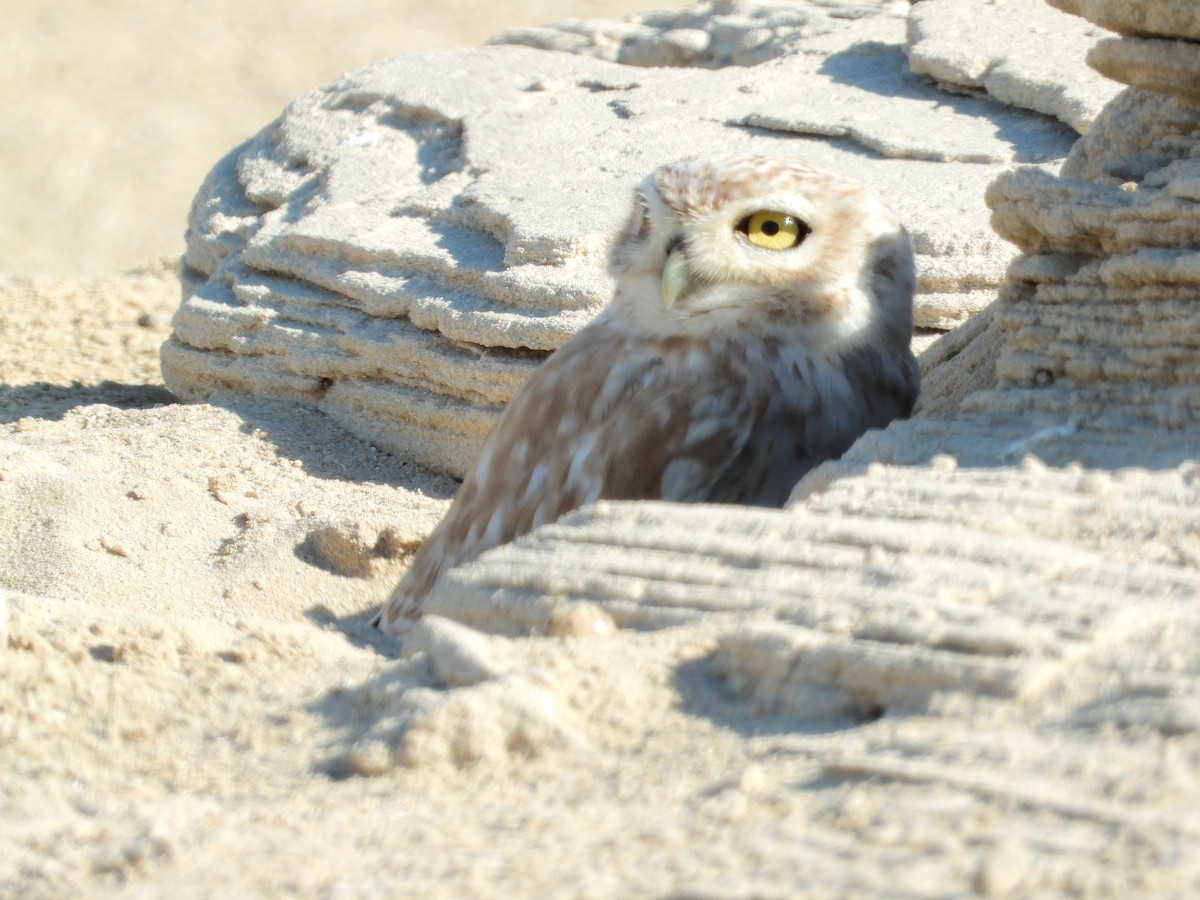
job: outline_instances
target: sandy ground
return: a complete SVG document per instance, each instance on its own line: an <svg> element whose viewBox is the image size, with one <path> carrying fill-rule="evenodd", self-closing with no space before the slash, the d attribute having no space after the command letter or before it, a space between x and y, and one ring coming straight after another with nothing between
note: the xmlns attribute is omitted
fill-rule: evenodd
<svg viewBox="0 0 1200 900"><path fill-rule="evenodd" d="M407 552L440 515L455 486L350 437L318 415L260 405L231 409L178 406L161 385L156 354L180 297L174 262L191 196L212 163L299 93L346 70L407 49L476 44L504 28L574 15L611 17L661 3L625 0L520 3L173 3L16 2L8 6L0 43L0 97L5 111L0 154L0 343L0 547L6 589L0 596L0 703L0 894L29 896L120 892L257 895L386 892L388 883L450 896L482 890L507 868L524 869L526 888L562 886L580 866L552 838L560 805L596 805L598 843L625 828L610 806L590 795L603 754L551 784L548 808L523 802L545 779L546 769L484 771L492 794L476 804L478 782L435 765L404 780L337 779L348 734L379 718L370 683L389 672L396 647L378 646L363 617L388 591ZM534 840L528 862L512 862L511 842ZM483 826L464 842L457 826L470 818ZM614 874L591 882L597 891L623 882ZM617 706L638 703L636 690Z"/></svg>
<svg viewBox="0 0 1200 900"><path fill-rule="evenodd" d="M428 660L403 658L367 624L413 545L443 511L454 484L379 452L312 412L261 402L217 406L175 404L158 382L155 359L179 293L172 268L163 264L107 279L8 279L0 284L0 319L6 351L0 375L0 539L6 648L0 651L0 892L4 896L650 896L748 896L789 894L799 882L884 892L887 868L874 864L846 869L836 856L857 851L861 813L838 811L883 803L873 787L854 792L823 782L805 756L776 746L787 728L732 696L708 664L715 638L705 627L584 640L466 641L466 657L513 659L517 674L446 692L463 675L430 670ZM918 865L924 849L899 852L922 880L950 878L958 864ZM824 820L814 841L796 840Z"/></svg>

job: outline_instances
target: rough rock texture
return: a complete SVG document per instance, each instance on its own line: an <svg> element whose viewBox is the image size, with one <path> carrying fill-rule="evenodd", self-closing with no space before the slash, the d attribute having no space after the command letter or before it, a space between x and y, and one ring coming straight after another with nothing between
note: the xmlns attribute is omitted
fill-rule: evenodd
<svg viewBox="0 0 1200 900"><path fill-rule="evenodd" d="M1200 40L1200 11L1192 0L1155 0L1151 2L1120 0L1046 0L1050 5L1085 18L1105 28L1123 35L1160 36L1170 38Z"/></svg>
<svg viewBox="0 0 1200 900"><path fill-rule="evenodd" d="M630 16L620 22L596 20L566 20L555 25L516 29L496 35L489 43L523 45L541 49L585 55L627 65L646 67L700 67L751 66L794 52L805 40L837 32L840 20L863 17L900 8L907 13L907 3L895 3L884 0L854 3L831 0L821 3L739 3L734 0L707 0L681 9L668 9Z"/></svg>
<svg viewBox="0 0 1200 900"><path fill-rule="evenodd" d="M1053 10L1041 0L922 0L910 13L907 54L913 71L930 76L949 89L981 90L1003 102L1035 110L1057 118L1085 134L1101 110L1118 92L1121 86L1088 67L1085 60L1089 51L1106 32L1097 26Z"/></svg>
<svg viewBox="0 0 1200 900"><path fill-rule="evenodd" d="M983 422L972 419L945 452L914 464L912 445L876 436L844 459L805 480L791 510L776 512L740 507L703 508L666 504L597 504L448 574L426 601L426 610L492 633L544 633L553 611L566 601L586 599L607 609L620 627L655 628L716 617L765 619L825 635L867 664L879 641L893 646L895 669L875 669L881 691L902 677L919 678L917 657L924 657L931 689L959 682L965 690L987 687L961 681L974 666L998 683L982 692L1019 695L1015 683L1050 659L1057 668L1073 655L1061 640L1080 639L1150 603L1174 609L1200 626L1200 610L1185 609L1200 593L1200 466L1179 456L1176 436L1160 444L1158 463L1171 473L1169 478L1133 471L1116 476L1086 471L1081 465L1054 470L1033 458L1016 470L995 470L1031 455L1069 461L1085 449L1077 428L1065 429L1054 419L1007 418L990 421L991 449L971 444ZM1155 450L1142 439L1112 438L1107 451L1149 465ZM1078 525L1103 509L1104 519L1083 532ZM849 661L845 677L861 677L861 665ZM910 466L878 463L880 457L907 460ZM994 511L976 518L976 508Z"/></svg>
<svg viewBox="0 0 1200 900"><path fill-rule="evenodd" d="M1048 416L993 414L904 422L877 434L805 481L792 509L780 511L643 504L598 504L452 572L429 600L430 611L500 634L542 633L557 611L585 601L606 609L625 630L714 634L705 663L762 723L786 721L771 749L812 767L814 783L887 786L886 815L876 805L847 816L868 845L887 820L890 846L902 857L933 836L953 833L972 843L982 821L1000 842L979 857L967 878L980 893L1187 893L1200 885L1200 867L1190 849L1200 835L1196 773L1200 767L1200 468L1195 458L1200 430L1096 434ZM410 737L383 738L391 765L403 764ZM1104 867L1088 868L1079 848L1104 856ZM928 860L941 860L951 851L933 842Z"/></svg>
<svg viewBox="0 0 1200 900"><path fill-rule="evenodd" d="M1129 37L1102 41L1089 54L1089 60L1096 69L1111 78L1152 92L1175 95L1195 106L1200 106L1200 64L1191 45L1186 42L1163 39L1143 39Z"/></svg>
<svg viewBox="0 0 1200 900"><path fill-rule="evenodd" d="M1059 177L1026 168L1000 177L987 193L996 229L1025 252L1013 265L996 314L1004 345L996 370L1005 390L996 401L1008 408L1019 406L1105 417L1136 416L1170 427L1183 427L1200 417L1200 205L1200 109L1175 96L1157 96L1134 86L1108 107L1094 129L1075 146ZM1125 24L1164 22L1151 2L1127 3ZM1200 66L1200 41L1174 40L1175 54ZM1130 80L1140 84L1171 80L1139 77ZM1119 38L1118 46L1140 39Z"/></svg>
<svg viewBox="0 0 1200 900"><path fill-rule="evenodd" d="M1124 37L1102 41L1089 53L1088 61L1100 72L1110 78L1153 92L1177 96L1194 105L1200 105L1200 64L1192 44L1200 41L1200 8L1191 0L1171 0L1167 2L1125 2L1121 0L1047 0L1053 5L1118 33Z"/></svg>
<svg viewBox="0 0 1200 900"><path fill-rule="evenodd" d="M987 226L983 206L972 201L999 172L1017 162L1053 161L1066 155L1072 133L1054 121L989 100L946 94L909 73L903 54L905 19L860 5L851 16L806 3L795 7L738 6L740 21L806 20L787 33L795 51L751 67L649 69L517 46L403 56L350 75L299 99L275 122L216 166L194 202L185 259L185 298L161 358L168 387L193 400L227 388L310 401L359 435L449 473L462 474L501 406L542 357L587 321L608 299L605 249L627 213L629 187L657 164L689 153L748 150L802 154L868 182L898 209L913 234L918 257L917 325L927 329L948 329L989 303L1013 252ZM732 13L722 6L676 13L720 43Z"/></svg>

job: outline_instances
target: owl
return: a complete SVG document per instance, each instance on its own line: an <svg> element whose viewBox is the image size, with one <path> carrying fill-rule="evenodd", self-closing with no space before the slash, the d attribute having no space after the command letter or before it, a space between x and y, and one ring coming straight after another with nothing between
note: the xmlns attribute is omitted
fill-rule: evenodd
<svg viewBox="0 0 1200 900"><path fill-rule="evenodd" d="M443 520L419 549L376 622L386 633L401 636L420 614L423 598L443 572L599 499L645 499L782 506L798 479L816 465L842 454L864 432L910 414L919 390L919 369L910 349L914 268L910 241L896 214L861 184L800 158L746 155L685 159L659 168L635 190L632 215L610 256L616 291L605 309L542 364L504 409Z"/></svg>

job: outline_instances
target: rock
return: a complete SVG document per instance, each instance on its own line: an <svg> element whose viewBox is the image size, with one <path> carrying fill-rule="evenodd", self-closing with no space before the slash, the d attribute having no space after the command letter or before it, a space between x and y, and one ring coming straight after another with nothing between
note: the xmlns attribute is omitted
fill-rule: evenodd
<svg viewBox="0 0 1200 900"><path fill-rule="evenodd" d="M421 687L408 677L404 663L370 686L374 691L364 699L363 713L370 716L363 731L334 762L341 771L366 777L378 777L402 766L416 768L447 765L463 768L484 764L489 766L587 744L580 719L540 672L491 672L492 660L477 656L491 639L480 634L467 641L466 658L460 645L469 629L445 621L435 627L437 633L414 631L421 646L411 651L414 661L425 655L441 656L453 669L469 657L468 669L457 669L445 691ZM456 681L458 676L471 680L469 684ZM484 669L470 668L484 661Z"/></svg>
<svg viewBox="0 0 1200 900"><path fill-rule="evenodd" d="M396 563L408 557L421 543L423 535L420 529L381 523L373 523L357 519L318 523L310 531L305 545L330 570L342 575L368 578L387 573L396 574Z"/></svg>
<svg viewBox="0 0 1200 900"><path fill-rule="evenodd" d="M922 373L921 392L913 414L925 416L951 415L958 411L967 397L974 393L996 387L996 365L1002 345L1000 330L996 323L994 305L957 328L943 335L930 345L919 357Z"/></svg>
<svg viewBox="0 0 1200 900"><path fill-rule="evenodd" d="M679 9L669 9L630 16L621 22L568 20L546 27L521 28L499 34L488 43L523 45L539 49L578 54L632 66L722 68L728 66L752 66L786 55L805 40L839 31L842 20L890 11L892 4L878 0L873 3L830 2L819 5L802 2L762 3L738 3L727 0L709 0Z"/></svg>
<svg viewBox="0 0 1200 900"><path fill-rule="evenodd" d="M699 46L702 31L717 48L760 21L793 51L750 67L643 68L516 45L405 55L352 74L296 100L278 120L217 164L194 201L184 262L184 300L162 352L163 375L174 392L193 400L227 389L289 398L317 406L356 434L446 473L463 474L500 408L540 361L602 308L611 286L604 262L609 242L627 215L629 188L655 165L688 153L750 150L804 155L870 184L899 211L913 234L919 272L917 326L945 331L990 303L1013 251L988 228L980 198L988 181L1015 162L1050 162L1065 157L1073 134L1055 121L988 100L946 94L914 78L903 55L905 21L879 6L835 9L716 4L646 18L652 34L673 34L671 47ZM809 25L783 26L790 16Z"/></svg>
<svg viewBox="0 0 1200 900"><path fill-rule="evenodd" d="M1054 422L1014 418L978 423L978 430L939 445L927 430L917 447L942 449L958 462L952 467L928 457L868 468L864 461L898 454L898 442L881 437L860 446L838 467L842 477L789 511L644 503L599 503L448 573L426 599L425 610L492 633L542 633L555 607L583 598L609 611L620 627L653 628L711 618L734 620L749 613L848 638L870 631L878 640L948 648L998 658L1058 659L1065 650L1045 627L1068 635L1094 626L1052 625L1061 602L1064 616L1096 616L1096 628L1110 607L1114 615L1135 597L1181 598L1200 588L1200 572L1173 567L1179 540L1200 554L1192 528L1200 519L1194 468L1183 464L1167 486L1132 477L1100 498L1091 493L1083 471L989 472L987 465L1013 465L1028 453L1078 452L1079 435L1038 433ZM1148 540L1158 519L1172 524L1137 552L1142 568L1112 556L1134 521L1145 522ZM1098 504L1127 510L1083 535L1076 528ZM1142 439L1130 439L1124 449L1133 457L1148 450ZM920 638L902 623L919 608ZM984 649L1004 637L1006 650ZM837 579L816 574L836 570ZM991 440L978 440L991 427Z"/></svg>
<svg viewBox="0 0 1200 900"><path fill-rule="evenodd" d="M408 659L422 653L428 662L433 676L440 685L451 687L466 687L501 677L507 671L504 659L507 648L488 636L452 621L429 615L418 622L404 641L403 656Z"/></svg>
<svg viewBox="0 0 1200 900"><path fill-rule="evenodd" d="M1157 39L1143 39L1129 37L1100 41L1089 54L1088 60L1097 70L1110 78L1152 92L1178 96L1193 106L1200 106L1200 58L1195 44L1177 40Z"/></svg>
<svg viewBox="0 0 1200 900"><path fill-rule="evenodd" d="M1090 24L1047 7L1043 0L1007 0L1001 4L988 0L922 0L910 13L907 53L913 71L930 76L948 89L984 91L1002 102L1052 115L1081 133L1086 133L1104 106L1119 92L1121 86L1088 67L1084 59L1105 31Z"/></svg>
<svg viewBox="0 0 1200 900"><path fill-rule="evenodd" d="M1154 646L1166 629L1177 635L1172 647L1200 637L1200 618L1191 602L1200 590L1200 483L1195 462L1160 459L1157 472L1130 470L1111 477L1076 468L1014 463L1034 451L1053 461L1077 458L1096 437L1054 429L1052 419L973 417L896 425L833 465L840 475L787 511L645 503L600 503L446 574L427 600L426 609L492 632L539 633L558 604L586 600L610 612L622 627L652 629L703 622L721 632L713 661L732 687L760 712L872 718L889 709L928 710L956 693L975 703L986 698L1047 712L1063 700L1053 685L1111 684L1118 668L1121 684L1160 683L1152 697L1132 688L1099 703L1070 704L1093 727L1102 721L1174 734L1200 728L1195 700L1200 688L1193 669L1172 670ZM1142 437L1126 434L1120 454L1152 464ZM955 430L960 446L933 438L937 425ZM957 455L918 458L930 448L951 448ZM1198 436L1173 439L1175 452ZM892 454L900 464L870 462ZM1116 641L1124 647L1119 654L1104 650Z"/></svg>
<svg viewBox="0 0 1200 900"><path fill-rule="evenodd" d="M1001 176L987 192L995 229L1025 252L1012 266L995 315L1004 342L997 366L1000 394L990 399L1005 409L1032 408L1106 418L1129 416L1179 429L1200 420L1200 311L1195 302L1200 274L1200 114L1171 75L1179 67L1130 78L1137 85L1154 87L1171 96L1154 96L1141 87L1132 88L1107 107L1092 131L1076 146L1058 178L1042 170L1022 169ZM1140 30L1179 20L1171 3L1145 1L1126 4L1122 28ZM1180 65L1200 68L1200 43L1174 39L1170 56ZM1125 47L1145 48L1146 39L1125 37L1099 45L1092 58L1119 59ZM1078 4L1108 25L1107 4Z"/></svg>
<svg viewBox="0 0 1200 900"><path fill-rule="evenodd" d="M1085 18L1107 29L1123 35L1157 36L1193 40L1200 40L1200 11L1192 0L1046 0L1050 5Z"/></svg>
<svg viewBox="0 0 1200 900"><path fill-rule="evenodd" d="M1076 143L1059 173L1064 177L1098 183L1116 185L1142 181L1150 171L1167 165L1194 139L1193 132L1200 128L1200 113L1172 97L1153 94L1137 89L1127 89L1116 98L1086 137Z"/></svg>

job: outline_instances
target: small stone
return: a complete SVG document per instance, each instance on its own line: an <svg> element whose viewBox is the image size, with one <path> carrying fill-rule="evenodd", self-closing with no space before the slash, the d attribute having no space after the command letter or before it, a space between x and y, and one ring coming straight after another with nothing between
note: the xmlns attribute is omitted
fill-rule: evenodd
<svg viewBox="0 0 1200 900"><path fill-rule="evenodd" d="M930 467L936 471L950 472L955 471L958 467L958 461L954 456L947 454L936 454L930 461Z"/></svg>
<svg viewBox="0 0 1200 900"><path fill-rule="evenodd" d="M556 608L550 617L546 630L546 636L564 638L611 637L616 633L617 627L613 617L607 611L589 602L572 602Z"/></svg>
<svg viewBox="0 0 1200 900"><path fill-rule="evenodd" d="M386 774L395 768L392 748L383 740L376 738L369 738L358 741L346 754L344 760L347 769L353 774L363 777L378 777Z"/></svg>
<svg viewBox="0 0 1200 900"><path fill-rule="evenodd" d="M1006 897L1015 896L1023 880L1030 872L1033 860L1026 849L1017 844L1007 842L998 844L981 854L972 879L972 887L979 894L986 897Z"/></svg>
<svg viewBox="0 0 1200 900"><path fill-rule="evenodd" d="M398 540L394 531L386 529L382 532L368 522L342 521L320 525L310 530L307 544L326 565L339 574L364 578L372 577L386 569L388 564L405 555L403 547L409 547Z"/></svg>
<svg viewBox="0 0 1200 900"><path fill-rule="evenodd" d="M115 539L106 536L101 538L100 543L101 547L110 554L119 557L126 558L130 555L128 549L121 543Z"/></svg>

